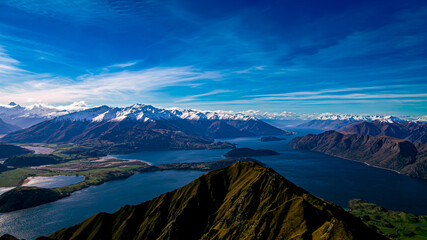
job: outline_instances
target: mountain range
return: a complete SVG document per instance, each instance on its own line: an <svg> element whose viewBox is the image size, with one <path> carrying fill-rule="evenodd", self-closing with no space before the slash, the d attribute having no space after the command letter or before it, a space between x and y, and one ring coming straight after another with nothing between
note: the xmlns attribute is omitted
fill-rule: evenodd
<svg viewBox="0 0 427 240"><path fill-rule="evenodd" d="M310 120L312 121L305 122L296 126L296 127L301 128L315 129L324 130L333 130L340 131L355 125L362 123L364 121L346 120Z"/></svg>
<svg viewBox="0 0 427 240"><path fill-rule="evenodd" d="M364 239L376 239L381 240L386 238L367 226L360 220L336 205L325 201L312 195L284 178L271 169L264 167L252 162L239 162L227 167L207 173L182 188L161 195L151 200L135 206L124 206L113 214L99 213L74 226L57 231L48 237L40 238L61 240L66 239L115 239L220 239Z"/></svg>
<svg viewBox="0 0 427 240"><path fill-rule="evenodd" d="M396 116L384 114L357 114L335 113L313 113L309 114L301 113L295 113L286 111L282 112L264 112L256 110L241 111L240 113L260 119L277 120L298 120L302 122L305 122L313 120L336 120L359 121L373 121L377 120L387 122L399 122L404 121L423 122L427 122L427 115L401 116Z"/></svg>
<svg viewBox="0 0 427 240"><path fill-rule="evenodd" d="M25 128L29 127L46 120L54 118L54 117L67 114L71 112L78 111L84 109L86 105L82 102L73 104L68 106L60 107L55 107L39 104L24 107L12 102L7 105L0 105L0 119L9 124L15 125L20 128Z"/></svg>
<svg viewBox="0 0 427 240"><path fill-rule="evenodd" d="M182 111L161 109L149 105L135 104L124 108L104 106L71 113L45 121L28 128L11 133L3 137L2 141L20 143L73 143L93 146L104 149L110 153L114 152L119 153L149 150L190 149L206 148L214 143L214 139L219 138L241 137L267 135L288 135L293 133L275 127L255 118L239 114L230 114L214 112L198 112L191 110Z"/></svg>
<svg viewBox="0 0 427 240"><path fill-rule="evenodd" d="M301 123L313 120L335 120L358 121L373 121L378 120L386 122L416 121L421 122L427 122L427 115L417 116L401 116L357 114L323 113L314 113L310 114L287 112L288 111L278 112L265 112L257 110L248 110L239 112L218 110L216 111L208 111L174 108L162 109L168 111L177 116L184 119L198 120L203 119L217 120L222 119L241 119L253 118L265 120L280 120L293 121ZM23 107L13 102L6 105L0 105L0 119L2 119L7 123L17 126L21 128L26 128L46 120L71 113L86 110L92 108L83 102L76 102L69 105L56 107L42 104L36 104Z"/></svg>
<svg viewBox="0 0 427 240"><path fill-rule="evenodd" d="M303 137L294 138L289 144L292 148L299 150L306 150L319 152L338 157L362 162L374 166L394 170L400 173L415 177L427 179L427 145L387 136L376 136L353 134L345 134L334 131L328 131L318 135L310 134Z"/></svg>
<svg viewBox="0 0 427 240"><path fill-rule="evenodd" d="M396 122L390 123L376 120L372 122L364 122L357 124L355 124L347 128L342 130L342 133L351 134L356 134L376 136L387 136L402 139L408 140L414 142L425 144L427 143L427 124L418 122Z"/></svg>

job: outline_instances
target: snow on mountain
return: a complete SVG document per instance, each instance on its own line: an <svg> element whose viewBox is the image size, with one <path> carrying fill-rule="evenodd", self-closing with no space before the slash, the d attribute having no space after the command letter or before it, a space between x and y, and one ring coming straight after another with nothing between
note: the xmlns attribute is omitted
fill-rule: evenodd
<svg viewBox="0 0 427 240"><path fill-rule="evenodd" d="M427 115L421 115L419 116L405 116L400 118L404 119L408 121L419 122L427 123Z"/></svg>
<svg viewBox="0 0 427 240"><path fill-rule="evenodd" d="M41 104L36 104L23 107L18 104L12 102L7 105L0 105L0 119L10 124L16 125L22 128L26 128L46 120L54 118L58 116L65 115L71 112L78 111L88 107L84 102L75 103L67 106L63 106L55 107L47 105Z"/></svg>
<svg viewBox="0 0 427 240"><path fill-rule="evenodd" d="M280 112L264 112L256 110L247 110L249 111L240 112L246 115L254 117L258 119L279 120L306 120L304 121L313 120L339 120L362 121L373 121L377 120L379 121L392 123L393 122L414 121L423 122L427 122L427 115L417 116L398 116L400 117L389 115L381 115L359 114L353 114L331 113L316 113L310 114L287 112L288 111Z"/></svg>
<svg viewBox="0 0 427 240"><path fill-rule="evenodd" d="M365 115L345 114L324 113L323 113L318 116L314 119L321 120L340 120L361 121L373 121L378 120L383 122L387 122L391 123L396 122L400 122L404 121L404 120L394 116L388 115Z"/></svg>
<svg viewBox="0 0 427 240"><path fill-rule="evenodd" d="M264 112L257 110L250 110L238 112L221 110L211 111L173 108L165 109L157 108L150 105L138 104L126 107L115 107L103 106L91 108L83 101L67 105L54 107L49 105L37 104L23 107L13 102L7 105L0 105L0 119L2 119L7 123L19 126L25 128L49 119L57 118L59 120L94 121L120 121L125 119L129 120L146 121L165 119L210 120L239 120L246 121L255 119L268 120L299 120L303 121L316 120L339 120L362 121L372 121L377 120L391 123L391 122L414 121L427 122L427 116L413 116L397 117L389 115L348 114L332 113L316 113L310 114L287 112Z"/></svg>
<svg viewBox="0 0 427 240"><path fill-rule="evenodd" d="M114 121L131 120L144 121L144 122L153 120L170 119L177 118L174 114L167 110L154 107L150 105L139 104L135 104L128 107L115 107L103 106L89 109L72 113L62 116L56 118L57 121L65 120L82 121L91 121L95 122L106 121Z"/></svg>
<svg viewBox="0 0 427 240"><path fill-rule="evenodd" d="M285 111L279 113L277 112L271 112L273 113L268 112L264 112L257 110L247 110L240 113L250 116L254 117L258 119L279 120L307 120L311 119L309 114L305 114L289 112Z"/></svg>
<svg viewBox="0 0 427 240"><path fill-rule="evenodd" d="M204 120L202 119L209 120L238 120L247 121L255 118L246 114L238 112L230 111L216 110L218 111L209 111L195 110L187 109L181 110L175 108L169 110L178 117L182 119L193 120Z"/></svg>
<svg viewBox="0 0 427 240"><path fill-rule="evenodd" d="M266 120L299 120L303 121L316 120L338 120L361 121L373 121L377 120L390 123L394 122L411 121L425 121L427 118L426 116L417 117L399 117L388 115L349 114L331 113L309 114L295 113L286 111L278 113L263 112L258 110L250 110L239 112L219 110L213 111L209 111L189 109L169 108L167 109L157 108L150 105L139 104L135 104L127 107L114 107L102 106L72 113L58 118L59 119L65 119L85 121L120 121L125 119L130 120L147 121L165 119L171 119L178 118L188 120L238 120L245 121L257 119Z"/></svg>
<svg viewBox="0 0 427 240"><path fill-rule="evenodd" d="M104 121L111 121L134 120L148 122L146 121L159 120L182 119L189 120L241 120L245 121L256 118L241 113L235 113L231 111L203 111L187 109L183 110L180 110L176 108L166 109L157 108L150 105L139 104L135 104L128 107L116 107L102 106L72 113L56 118L57 121L65 120L84 121L91 121L95 122Z"/></svg>

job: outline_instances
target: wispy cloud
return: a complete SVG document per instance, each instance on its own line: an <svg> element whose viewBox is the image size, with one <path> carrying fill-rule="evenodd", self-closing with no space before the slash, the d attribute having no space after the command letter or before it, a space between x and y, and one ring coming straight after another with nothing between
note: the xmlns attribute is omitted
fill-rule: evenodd
<svg viewBox="0 0 427 240"><path fill-rule="evenodd" d="M20 62L17 60L10 57L4 48L0 44L0 74L10 75L20 73L27 72L27 71L19 67Z"/></svg>
<svg viewBox="0 0 427 240"><path fill-rule="evenodd" d="M217 95L222 93L226 93L233 92L230 90L218 89L206 93L189 96L176 100L176 102L190 102L200 100L201 97L211 96L213 95Z"/></svg>
<svg viewBox="0 0 427 240"><path fill-rule="evenodd" d="M129 61L131 62L122 63L114 64L109 66L103 69L107 70L117 68L125 68L133 66L137 64L138 64L139 61Z"/></svg>
<svg viewBox="0 0 427 240"><path fill-rule="evenodd" d="M302 95L303 96L314 95L318 95L328 93L334 93L349 92L360 91L378 89L382 89L385 87L381 86L377 86L373 87L365 87L351 88L331 89L327 89L315 91L309 91L293 92L274 94L267 94L253 95L253 97L277 97L284 96L282 97L298 96Z"/></svg>
<svg viewBox="0 0 427 240"><path fill-rule="evenodd" d="M204 81L221 77L217 72L202 71L189 67L173 67L169 68L154 68L137 71L122 71L110 73L104 73L96 75L86 75L80 76L77 80L62 78L55 78L33 81L27 81L20 83L12 84L0 89L0 102L5 103L9 101L26 102L40 102L53 104L74 102L75 101L88 100L92 102L105 101L115 101L122 102L130 99L134 101L143 99L150 102L154 100L153 92L166 87L183 85L199 81Z"/></svg>
<svg viewBox="0 0 427 240"><path fill-rule="evenodd" d="M12 14L3 16L0 25L0 41L4 48L0 50L0 102L43 102L54 104L85 100L90 104L126 104L130 102L141 102L198 107L208 105L238 110L243 106L278 111L300 107L314 112L322 104L332 112L338 107L365 111L365 104L373 107L369 110L381 111L387 107L396 111L426 111L427 31L427 5L423 3L391 1L367 4L365 0L348 4L337 4L339 0L321 4L313 1L314 12L285 1L275 1L267 4L239 1L232 5L221 1L217 2L191 1L185 4L175 0L164 4L149 0L133 1L76 0L70 1L5 0L0 4ZM410 109L404 107L405 103L412 104ZM335 7L319 7L330 4ZM31 24L33 19L40 24Z"/></svg>
<svg viewBox="0 0 427 240"><path fill-rule="evenodd" d="M313 95L293 96L271 97L267 97L255 98L255 100L266 100L270 101L285 100L311 100L315 99L319 100L328 99L347 99L351 100L356 99L395 99L416 98L420 98L422 99L427 98L427 94L420 94L414 93L416 94L355 94L333 95Z"/></svg>

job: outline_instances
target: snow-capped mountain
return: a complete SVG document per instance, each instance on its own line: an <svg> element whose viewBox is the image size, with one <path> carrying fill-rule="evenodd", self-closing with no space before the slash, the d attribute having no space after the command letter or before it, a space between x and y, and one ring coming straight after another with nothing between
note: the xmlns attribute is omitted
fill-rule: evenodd
<svg viewBox="0 0 427 240"><path fill-rule="evenodd" d="M239 112L241 113L258 119L281 120L299 120L303 121L318 120L338 120L361 121L378 121L391 123L394 122L412 121L417 122L427 122L427 115L417 116L395 116L383 114L376 115L364 114L356 114L334 113L316 113L310 114L300 113L286 112L288 111L280 112L264 112L256 110L248 110L248 111Z"/></svg>
<svg viewBox="0 0 427 240"><path fill-rule="evenodd" d="M244 121L253 120L256 118L255 117L247 115L247 114L239 112L227 111L220 110L214 111L209 111L195 110L187 109L181 110L175 109L171 109L171 112L181 119L192 120L237 120Z"/></svg>
<svg viewBox="0 0 427 240"><path fill-rule="evenodd" d="M124 120L134 120L147 122L153 120L162 120L178 118L176 115L167 110L154 107L150 105L139 104L135 104L128 107L115 107L103 106L92 108L85 110L72 113L62 116L55 118L56 121L68 120L79 121L90 121L95 122L110 121L114 121L118 122Z"/></svg>
<svg viewBox="0 0 427 240"><path fill-rule="evenodd" d="M400 117L403 119L409 121L416 122L420 122L427 123L427 115L421 115L419 116L406 116Z"/></svg>
<svg viewBox="0 0 427 240"><path fill-rule="evenodd" d="M4 121L9 124L15 125L21 128L26 128L43 121L67 114L73 112L82 110L88 107L84 102L80 102L71 104L72 105L54 107L49 105L37 104L24 107L13 102L12 102L7 105L0 105L0 118Z"/></svg>
<svg viewBox="0 0 427 240"><path fill-rule="evenodd" d="M391 123L396 122L402 122L406 120L401 119L401 118L389 115L365 115L345 114L324 113L323 113L321 114L314 119L319 120L340 120L361 121L375 121L377 120L383 122L387 122Z"/></svg>
<svg viewBox="0 0 427 240"><path fill-rule="evenodd" d="M224 111L202 111L192 110L164 109L142 104L136 104L126 107L117 107L101 106L63 115L22 130L8 134L2 140L6 142L25 143L40 142L47 143L70 143L87 144L95 142L104 144L117 146L124 144L126 149L139 145L138 149L144 149L156 147L155 142L166 149L181 148L186 148L189 142L205 144L213 144L213 139L224 138L270 135L288 135L293 133L273 126L261 120L240 113L236 114ZM150 144L144 141L151 141Z"/></svg>
<svg viewBox="0 0 427 240"><path fill-rule="evenodd" d="M310 114L296 113L284 111L282 112L264 112L257 110L247 110L240 113L250 116L254 117L258 119L279 120L310 120L314 118Z"/></svg>
<svg viewBox="0 0 427 240"><path fill-rule="evenodd" d="M287 112L289 111L277 112L264 112L257 110L250 110L238 112L221 110L211 111L188 109L170 108L164 109L142 104L136 104L125 107L115 107L103 106L90 108L83 102L77 102L70 105L62 106L53 106L38 104L23 107L13 102L7 105L0 105L0 119L9 124L15 125L22 128L26 128L49 119L57 118L57 120L92 121L96 122L111 121L116 122L124 120L134 120L146 122L154 120L181 119L194 121L205 120L221 120L226 121L231 120L242 121L246 121L258 119L263 120L291 120L301 123L313 120L354 121L373 121L377 120L390 123L394 122L413 121L427 122L427 116L411 116L399 117L388 115L350 114L332 113L316 113L310 114Z"/></svg>
<svg viewBox="0 0 427 240"><path fill-rule="evenodd" d="M241 113L237 113L230 111L206 111L186 109L182 110L175 108L167 109L157 108L150 105L139 104L135 104L127 107L115 107L103 106L84 110L57 117L56 121L68 120L79 121L90 121L95 122L108 121L117 122L125 120L133 120L146 122L154 120L171 120L175 119L192 120L233 120L244 121L255 120L255 118Z"/></svg>

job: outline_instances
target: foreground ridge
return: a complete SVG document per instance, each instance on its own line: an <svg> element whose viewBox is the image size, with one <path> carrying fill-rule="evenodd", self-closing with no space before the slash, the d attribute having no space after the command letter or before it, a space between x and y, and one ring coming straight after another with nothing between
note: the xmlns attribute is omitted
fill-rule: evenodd
<svg viewBox="0 0 427 240"><path fill-rule="evenodd" d="M253 162L238 162L228 167L213 171L203 175L184 187L164 194L154 199L135 206L126 206L112 214L104 213L99 213L72 227L60 230L50 236L50 239L195 239L386 239L367 226L358 219L338 206L327 202L312 195L287 180L271 169L259 165Z"/></svg>

